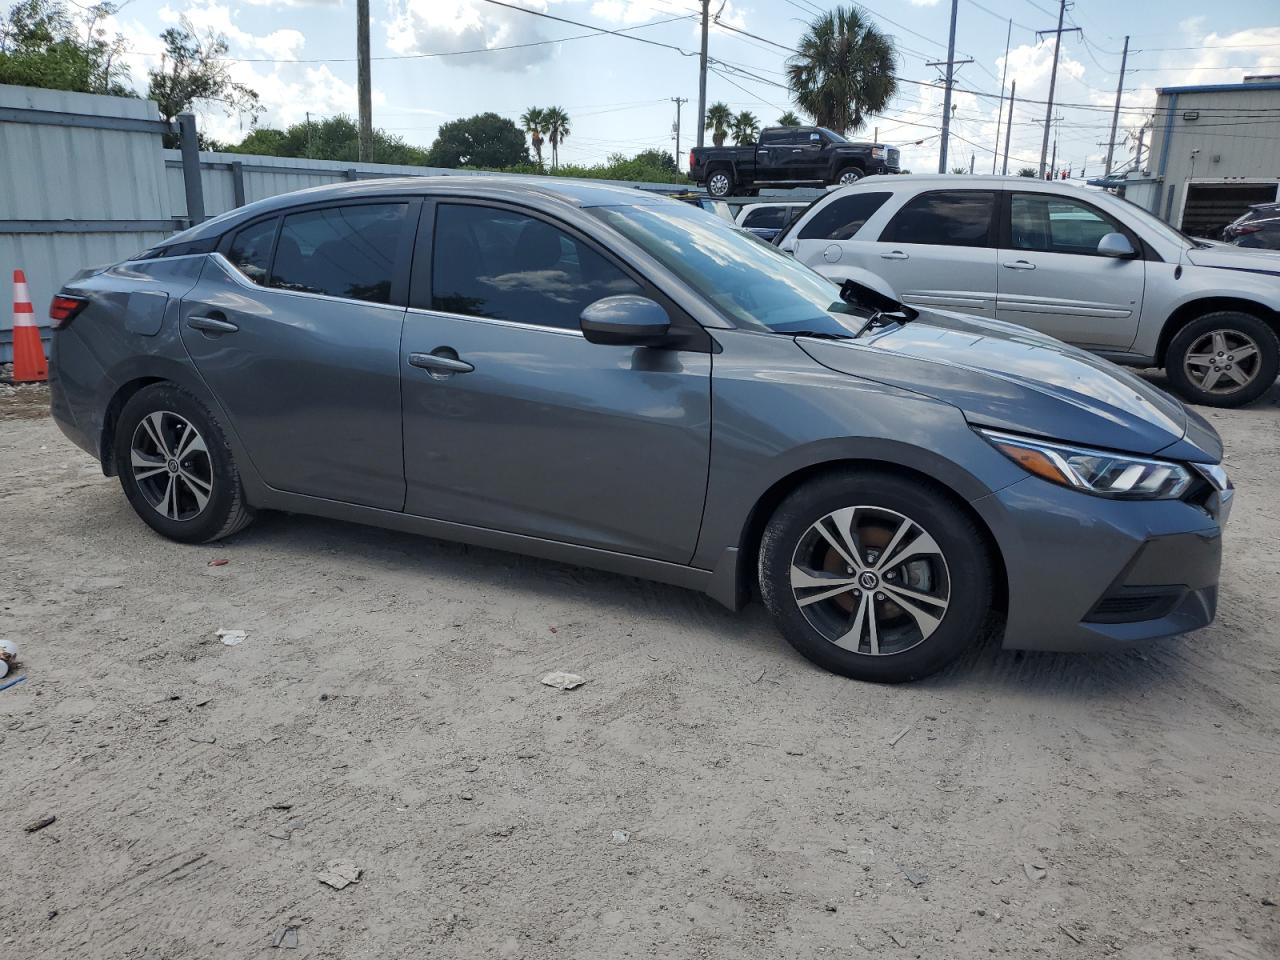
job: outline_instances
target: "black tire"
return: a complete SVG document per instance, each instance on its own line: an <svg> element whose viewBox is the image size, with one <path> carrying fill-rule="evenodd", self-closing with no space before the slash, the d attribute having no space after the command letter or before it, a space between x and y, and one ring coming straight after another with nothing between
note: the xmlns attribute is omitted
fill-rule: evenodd
<svg viewBox="0 0 1280 960"><path fill-rule="evenodd" d="M123 407L115 431L115 463L123 491L140 518L160 534L183 543L202 543L215 541L240 531L253 519L253 511L245 501L243 487L227 440L215 418L199 400L169 382L147 386L132 396ZM203 452L196 447L182 461L182 469L174 466L179 460L165 451L176 452L186 433L183 421L196 431L195 443L203 442ZM149 446L145 455L156 464L134 467L134 444ZM211 481L205 502L200 503L195 492L204 479ZM165 448L155 440L157 426ZM170 501L169 482L174 490Z"/></svg>
<svg viewBox="0 0 1280 960"><path fill-rule="evenodd" d="M735 181L732 171L726 167L714 168L708 172L706 180L706 191L712 197L719 199L733 195L735 188Z"/></svg>
<svg viewBox="0 0 1280 960"><path fill-rule="evenodd" d="M764 531L759 556L759 582L762 598L788 642L807 658L828 670L859 680L894 683L918 679L942 668L982 635L991 609L992 563L982 531L945 491L931 484L885 472L842 469L804 484L781 502ZM901 566L891 563L879 570L885 577L866 595L883 646L902 645L900 650L885 649L873 656L868 638L867 651L841 648L827 633L844 631L855 623L860 602L849 592L802 608L792 585L793 561L808 567L809 562L797 557L814 543L819 551L830 550L813 526L835 511L851 507L868 508L856 514L861 531L858 540L872 557L876 548L870 544L885 523L879 546L891 546L895 513L913 524L890 556L909 558L922 531L932 538L942 562L917 556ZM936 626L926 635L924 624L905 606L883 601L906 580L919 591L944 598L946 604L916 605L916 613L937 613ZM822 573L843 578L850 568L832 552L840 571L823 565ZM835 626L826 633L815 624L822 617ZM932 571L921 577L920 564Z"/></svg>
<svg viewBox="0 0 1280 960"><path fill-rule="evenodd" d="M1236 407L1252 402L1268 390L1275 381L1280 367L1280 344L1274 329L1258 317L1241 311L1224 310L1206 314L1192 321L1177 332L1170 343L1165 356L1165 368L1171 387L1189 403L1218 407ZM1256 353L1239 361L1231 350L1251 344L1256 348ZM1221 351L1212 349L1214 334L1222 335ZM1211 357L1207 364L1187 360L1206 356ZM1248 375L1247 383L1238 383L1238 375Z"/></svg>
<svg viewBox="0 0 1280 960"><path fill-rule="evenodd" d="M832 185L847 185L857 182L867 176L861 168L854 166L847 166L835 172L831 182Z"/></svg>

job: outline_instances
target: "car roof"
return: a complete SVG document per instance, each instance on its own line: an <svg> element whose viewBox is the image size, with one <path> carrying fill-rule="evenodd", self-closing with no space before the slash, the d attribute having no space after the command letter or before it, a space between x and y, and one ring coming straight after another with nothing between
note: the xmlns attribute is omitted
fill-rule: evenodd
<svg viewBox="0 0 1280 960"><path fill-rule="evenodd" d="M387 196L459 196L468 198L516 201L542 208L568 207L583 208L611 205L640 205L671 202L665 196L638 188L565 178L538 176L483 176L470 174L421 177L388 177L323 185L269 197L224 213L167 239L165 245L219 235L241 223L262 215L310 204Z"/></svg>

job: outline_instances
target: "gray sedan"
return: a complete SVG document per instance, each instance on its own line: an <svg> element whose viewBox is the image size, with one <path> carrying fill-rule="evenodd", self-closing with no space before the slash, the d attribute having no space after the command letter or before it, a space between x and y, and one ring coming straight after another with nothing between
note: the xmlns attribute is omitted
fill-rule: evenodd
<svg viewBox="0 0 1280 960"><path fill-rule="evenodd" d="M137 514L163 536L196 544L235 534L264 508L321 515L551 558L700 589L733 609L759 595L792 645L819 665L856 678L898 682L936 671L997 622L1007 647L1065 650L1112 648L1203 627L1215 615L1221 534L1231 497L1216 433L1177 401L1105 361L1020 327L905 306L851 282L840 288L794 260L685 204L632 190L577 183L455 177L371 181L310 190L251 204L177 235L130 261L76 276L53 301L52 410L62 430L119 480Z"/></svg>

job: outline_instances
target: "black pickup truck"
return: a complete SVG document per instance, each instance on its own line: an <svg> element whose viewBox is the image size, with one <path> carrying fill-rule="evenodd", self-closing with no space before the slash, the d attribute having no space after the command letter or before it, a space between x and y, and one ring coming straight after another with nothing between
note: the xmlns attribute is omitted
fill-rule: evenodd
<svg viewBox="0 0 1280 960"><path fill-rule="evenodd" d="M821 127L770 127L761 131L758 142L754 146L693 148L689 157L689 176L714 197L757 193L760 187L795 187L819 184L849 184L867 175L899 173L899 152L896 148L865 142L850 142L838 134Z"/></svg>

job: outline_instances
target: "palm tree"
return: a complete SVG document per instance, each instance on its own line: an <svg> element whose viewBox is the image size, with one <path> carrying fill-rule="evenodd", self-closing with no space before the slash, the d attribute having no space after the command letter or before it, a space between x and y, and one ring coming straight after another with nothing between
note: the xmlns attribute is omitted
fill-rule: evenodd
<svg viewBox="0 0 1280 960"><path fill-rule="evenodd" d="M728 134L728 129L733 120L733 115L728 105L723 102L716 102L707 107L705 129L713 132L713 144L718 147L722 146Z"/></svg>
<svg viewBox="0 0 1280 960"><path fill-rule="evenodd" d="M779 117L777 121L777 125L787 127L804 125L802 120L797 114L792 111L788 110Z"/></svg>
<svg viewBox="0 0 1280 960"><path fill-rule="evenodd" d="M882 112L896 91L898 59L891 39L876 28L858 7L839 7L814 19L800 42L798 53L787 61L788 82L795 104L815 119L816 124L843 134L857 130L864 122L865 115Z"/></svg>
<svg viewBox="0 0 1280 960"><path fill-rule="evenodd" d="M754 144L758 136L759 128L759 122L755 115L746 110L731 119L731 129L737 146L745 146Z"/></svg>
<svg viewBox="0 0 1280 960"><path fill-rule="evenodd" d="M558 147L570 134L570 117L561 107L553 106L542 111L542 129L551 145L552 153L552 170L558 169Z"/></svg>
<svg viewBox="0 0 1280 960"><path fill-rule="evenodd" d="M542 108L530 107L522 115L520 119L523 128L530 136L538 165L543 166L542 148L544 139L542 130L545 112Z"/></svg>

